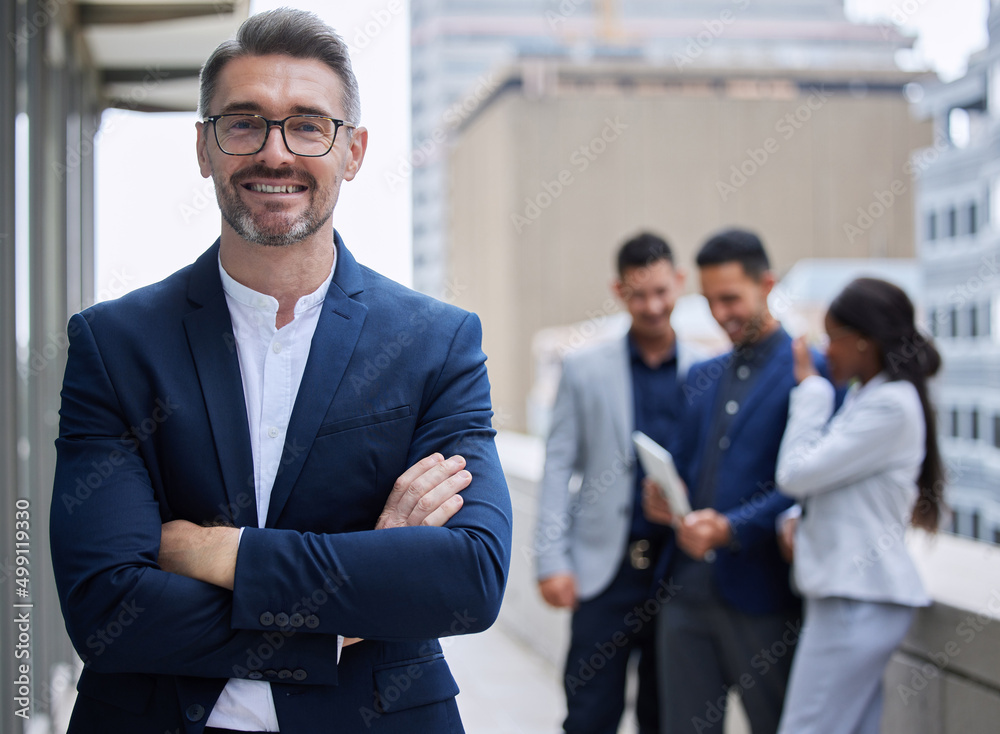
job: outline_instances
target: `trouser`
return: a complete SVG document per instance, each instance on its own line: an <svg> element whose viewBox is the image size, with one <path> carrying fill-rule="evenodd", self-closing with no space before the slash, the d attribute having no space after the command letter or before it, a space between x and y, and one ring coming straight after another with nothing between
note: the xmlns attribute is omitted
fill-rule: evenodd
<svg viewBox="0 0 1000 734"><path fill-rule="evenodd" d="M788 675L801 624L797 609L785 613L751 616L734 609L720 601L688 602L679 597L664 607L659 618L657 640L659 671L661 730L663 734L722 733L729 690L738 689L753 734L775 734L780 717Z"/></svg>
<svg viewBox="0 0 1000 734"><path fill-rule="evenodd" d="M779 732L783 734L879 734L883 700L882 681L888 660L907 633L915 612L914 608L900 605L835 598L806 600L805 625L793 665L787 698Z"/></svg>
<svg viewBox="0 0 1000 734"><path fill-rule="evenodd" d="M640 734L659 734L654 636L656 612L661 605L651 594L654 578L653 569L634 569L627 557L608 588L596 597L580 603L572 616L571 636L564 681L567 704L567 717L563 725L566 734L615 734L624 710L627 667L630 657L637 654L639 687L636 706Z"/></svg>

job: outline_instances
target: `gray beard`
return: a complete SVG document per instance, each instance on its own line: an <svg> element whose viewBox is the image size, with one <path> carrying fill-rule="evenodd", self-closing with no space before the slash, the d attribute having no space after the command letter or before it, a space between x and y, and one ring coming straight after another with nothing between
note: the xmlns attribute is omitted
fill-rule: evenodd
<svg viewBox="0 0 1000 734"><path fill-rule="evenodd" d="M324 215L316 210L314 204L316 192L315 188L310 189L310 203L305 213L293 222L291 226L281 231L269 231L261 227L250 210L238 197L234 191L221 185L216 177L214 181L218 201L223 218L241 238L253 244L271 247L285 247L298 243L318 231L332 217L332 210Z"/></svg>

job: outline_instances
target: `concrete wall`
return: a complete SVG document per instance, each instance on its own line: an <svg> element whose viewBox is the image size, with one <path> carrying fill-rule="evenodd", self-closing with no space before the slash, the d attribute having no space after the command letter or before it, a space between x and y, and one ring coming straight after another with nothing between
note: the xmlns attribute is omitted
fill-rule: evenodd
<svg viewBox="0 0 1000 734"><path fill-rule="evenodd" d="M883 734L995 734L1000 728L1000 611L1000 548L944 534L929 540L917 533L907 539L935 604L919 612L907 638L886 669ZM531 543L537 516L538 486L545 452L540 440L518 434L500 433L498 446L511 492L514 511L514 553L504 607L498 623L504 630L529 645L561 670L568 641L569 613L548 609L540 600L535 583ZM738 710L727 722L727 734L743 731Z"/></svg>

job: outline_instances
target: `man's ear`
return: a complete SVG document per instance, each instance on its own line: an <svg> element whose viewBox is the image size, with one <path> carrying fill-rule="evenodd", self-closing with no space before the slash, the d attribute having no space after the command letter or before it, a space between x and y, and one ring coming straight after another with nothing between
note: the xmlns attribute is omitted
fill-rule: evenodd
<svg viewBox="0 0 1000 734"><path fill-rule="evenodd" d="M362 127L358 127L353 133L348 151L348 156L345 163L344 174L344 180L349 181L355 177L360 169L365 155L368 139L368 132L366 128Z"/></svg>
<svg viewBox="0 0 1000 734"><path fill-rule="evenodd" d="M197 139L196 140L196 153L201 174L205 178L211 177L212 171L207 151L208 141L207 123L201 122L196 122Z"/></svg>
<svg viewBox="0 0 1000 734"><path fill-rule="evenodd" d="M620 302L625 303L626 300L625 295L625 286L620 278L614 278L610 284L610 291L618 298Z"/></svg>
<svg viewBox="0 0 1000 734"><path fill-rule="evenodd" d="M776 284L776 279L775 274L770 269L761 274L760 281L759 281L762 289L765 296L769 295Z"/></svg>

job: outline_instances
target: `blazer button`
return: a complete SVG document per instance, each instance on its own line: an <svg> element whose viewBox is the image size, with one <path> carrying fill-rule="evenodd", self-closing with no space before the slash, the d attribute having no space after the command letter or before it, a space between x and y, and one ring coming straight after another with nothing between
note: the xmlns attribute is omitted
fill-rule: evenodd
<svg viewBox="0 0 1000 734"><path fill-rule="evenodd" d="M306 627L310 629L315 629L319 626L320 622L318 616L314 615L310 615L305 618L304 622Z"/></svg>
<svg viewBox="0 0 1000 734"><path fill-rule="evenodd" d="M286 613L280 612L274 616L274 623L279 627L286 627L289 622L289 617Z"/></svg>
<svg viewBox="0 0 1000 734"><path fill-rule="evenodd" d="M194 722L200 721L204 717L205 711L204 707L199 704L193 704L187 708L185 713L188 720Z"/></svg>
<svg viewBox="0 0 1000 734"><path fill-rule="evenodd" d="M304 681L307 677L307 672L303 669L296 669L292 674L293 679L297 681Z"/></svg>
<svg viewBox="0 0 1000 734"><path fill-rule="evenodd" d="M264 677L262 672L258 670L253 670L255 671L251 671L247 674L247 678L251 680L260 680Z"/></svg>
<svg viewBox="0 0 1000 734"><path fill-rule="evenodd" d="M293 613L289 618L289 624L293 627L297 628L302 626L304 623L304 616L298 613Z"/></svg>
<svg viewBox="0 0 1000 734"><path fill-rule="evenodd" d="M274 615L270 612L264 612L259 619L261 625L266 626L271 626L274 622Z"/></svg>
<svg viewBox="0 0 1000 734"><path fill-rule="evenodd" d="M292 671L287 669L283 669L278 672L278 679L286 680L292 677Z"/></svg>
<svg viewBox="0 0 1000 734"><path fill-rule="evenodd" d="M276 670L272 669L268 669L263 671L264 677L271 679L276 678L278 674Z"/></svg>

